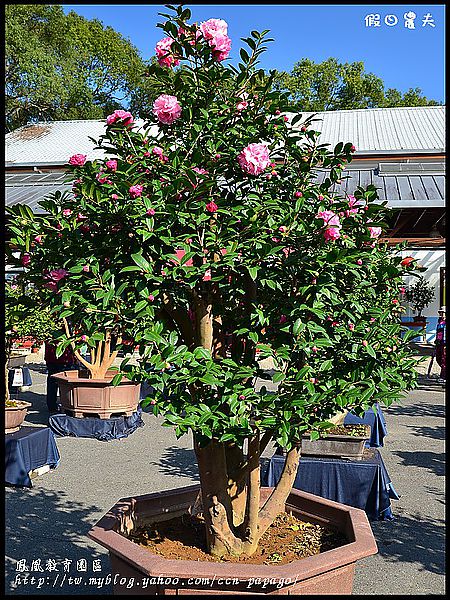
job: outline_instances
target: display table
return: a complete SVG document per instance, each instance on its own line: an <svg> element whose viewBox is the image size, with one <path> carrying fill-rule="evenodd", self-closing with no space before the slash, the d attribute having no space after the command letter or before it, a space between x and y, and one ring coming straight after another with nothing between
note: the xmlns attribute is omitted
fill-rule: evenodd
<svg viewBox="0 0 450 600"><path fill-rule="evenodd" d="M390 500L399 498L391 482L380 453L376 448L365 449L363 459L355 460L305 456L301 457L295 481L293 487L325 498L365 510L369 519L375 520L394 519L391 509ZM262 478L263 485L271 487L276 485L281 475L285 460L284 456L274 455L270 460Z"/></svg>
<svg viewBox="0 0 450 600"><path fill-rule="evenodd" d="M365 412L363 416L359 417L351 413L347 414L344 420L344 425L359 424L368 424L371 428L371 434L370 439L366 443L366 447L382 447L384 438L387 434L386 422L380 406L377 402L376 406L376 414L372 408Z"/></svg>
<svg viewBox="0 0 450 600"><path fill-rule="evenodd" d="M49 426L53 432L59 436L69 436L89 438L94 438L103 441L109 441L115 439L120 439L126 437L135 431L139 427L145 426L141 416L142 410L139 405L137 411L128 417L124 416L103 419L96 417L90 417L78 418L67 415L63 413L49 416Z"/></svg>
<svg viewBox="0 0 450 600"><path fill-rule="evenodd" d="M22 426L18 431L5 435L5 480L6 484L18 486L32 487L30 475L31 471L38 471L44 467L56 468L59 464L60 458L53 432L47 427L38 427Z"/></svg>

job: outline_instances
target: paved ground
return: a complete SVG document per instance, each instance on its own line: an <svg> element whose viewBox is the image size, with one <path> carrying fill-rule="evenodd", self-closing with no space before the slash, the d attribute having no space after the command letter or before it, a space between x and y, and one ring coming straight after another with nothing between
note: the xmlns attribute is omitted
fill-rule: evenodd
<svg viewBox="0 0 450 600"><path fill-rule="evenodd" d="M33 489L6 488L6 594L65 595L110 595L112 591L106 580L110 568L107 552L86 537L91 526L121 497L188 485L197 480L197 470L190 436L177 440L171 429L162 428L158 419L144 413L145 425L126 439L106 442L88 439L60 438L56 441L62 458L58 469L35 479ZM394 521L373 522L372 526L379 548L379 553L362 561L356 571L354 594L369 595L415 595L444 594L444 471L445 399L442 387L429 384L409 394L402 404L384 410L388 431L382 455L394 485L401 498L393 503ZM46 424L44 364L32 364L33 390L21 396L34 404L27 418L28 425L42 426ZM41 559L44 572L30 572L28 582L23 584L25 574L16 571L19 559L26 559L29 568L33 560ZM63 563L64 559L73 560L64 581ZM56 561L58 573L49 570L48 559ZM87 560L87 572L77 570L84 566L76 561Z"/></svg>

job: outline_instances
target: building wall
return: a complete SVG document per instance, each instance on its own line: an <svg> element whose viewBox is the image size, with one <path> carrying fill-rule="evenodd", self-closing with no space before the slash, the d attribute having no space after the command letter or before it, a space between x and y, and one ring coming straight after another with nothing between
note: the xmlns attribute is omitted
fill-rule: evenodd
<svg viewBox="0 0 450 600"><path fill-rule="evenodd" d="M440 307L440 268L445 266L445 249L414 249L410 248L401 252L402 257L411 256L417 259L420 264L428 269L421 273L427 281L434 285L435 297L432 303L422 311L427 320L426 342L434 342L436 333L436 328L438 317L437 311ZM414 314L414 310L410 308L406 300L403 304L407 310L402 320L412 320ZM415 283L418 280L412 276L406 276L405 281L406 287Z"/></svg>

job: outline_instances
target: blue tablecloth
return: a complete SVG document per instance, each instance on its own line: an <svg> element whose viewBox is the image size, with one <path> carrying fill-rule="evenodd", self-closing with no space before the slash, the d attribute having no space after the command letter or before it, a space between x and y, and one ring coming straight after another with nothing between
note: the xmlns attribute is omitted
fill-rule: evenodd
<svg viewBox="0 0 450 600"><path fill-rule="evenodd" d="M126 437L135 431L139 427L145 426L141 416L142 410L139 405L137 411L128 417L124 416L101 419L97 417L90 417L78 418L69 416L65 414L57 414L49 417L49 427L59 436L69 436L89 438L95 438L101 441L109 441L115 439L120 439Z"/></svg>
<svg viewBox="0 0 450 600"><path fill-rule="evenodd" d="M380 453L377 449L366 449L364 458L360 460L336 459L305 456L301 457L294 485L295 488L318 495L325 498L365 510L368 518L373 520L394 519L389 500L399 498L391 482ZM270 460L269 464L262 477L263 485L272 487L276 485L280 477L284 465L285 457L274 455Z"/></svg>
<svg viewBox="0 0 450 600"><path fill-rule="evenodd" d="M376 408L376 414L372 408L365 412L363 416L359 417L351 413L347 414L344 420L344 425L357 424L361 424L359 423L370 425L371 429L371 434L370 439L366 443L366 447L379 447L383 446L383 440L387 433L386 422L380 406L378 403L374 405Z"/></svg>
<svg viewBox="0 0 450 600"><path fill-rule="evenodd" d="M5 480L6 484L21 486L32 487L32 483L29 474L30 471L48 465L52 468L57 468L60 458L53 432L47 427L36 427L22 426L18 431L5 435L5 457L6 461L5 474Z"/></svg>

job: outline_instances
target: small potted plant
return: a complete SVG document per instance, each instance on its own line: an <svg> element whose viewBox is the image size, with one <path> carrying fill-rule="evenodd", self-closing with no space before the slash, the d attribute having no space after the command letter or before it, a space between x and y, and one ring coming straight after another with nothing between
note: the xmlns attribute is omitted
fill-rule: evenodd
<svg viewBox="0 0 450 600"><path fill-rule="evenodd" d="M412 319L417 322L422 322L426 321L426 317L422 315L422 311L431 304L435 297L435 293L433 285L431 283L427 282L423 275L419 275L416 283L410 287L405 292L405 298L414 310L415 310L416 314Z"/></svg>

